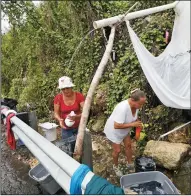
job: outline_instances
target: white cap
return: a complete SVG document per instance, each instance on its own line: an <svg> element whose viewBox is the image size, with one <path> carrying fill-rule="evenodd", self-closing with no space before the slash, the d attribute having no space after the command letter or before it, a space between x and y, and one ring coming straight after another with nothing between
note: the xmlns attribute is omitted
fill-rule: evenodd
<svg viewBox="0 0 191 196"><path fill-rule="evenodd" d="M72 82L71 78L67 77L68 76L64 76L60 78L59 78L58 82L59 84L58 88L61 89L66 88L70 88L75 86Z"/></svg>

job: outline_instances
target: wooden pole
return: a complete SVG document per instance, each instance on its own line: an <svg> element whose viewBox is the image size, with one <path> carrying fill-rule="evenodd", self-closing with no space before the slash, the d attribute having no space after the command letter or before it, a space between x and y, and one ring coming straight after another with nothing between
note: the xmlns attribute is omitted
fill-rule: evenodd
<svg viewBox="0 0 191 196"><path fill-rule="evenodd" d="M116 27L114 26L111 27L111 32L109 37L108 44L107 44L105 52L99 65L92 81L89 89L87 94L83 109L79 127L78 132L75 148L74 152L75 152L76 155L73 157L78 160L82 153L82 147L84 137L84 133L86 128L88 118L92 100L95 90L101 78L105 67L109 59L112 49L115 35L115 31Z"/></svg>

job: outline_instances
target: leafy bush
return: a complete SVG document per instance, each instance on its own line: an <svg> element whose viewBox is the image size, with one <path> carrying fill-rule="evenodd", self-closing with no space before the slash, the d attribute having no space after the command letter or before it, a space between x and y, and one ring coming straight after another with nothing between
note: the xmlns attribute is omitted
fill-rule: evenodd
<svg viewBox="0 0 191 196"><path fill-rule="evenodd" d="M31 107L31 109L35 109L39 118L46 118L52 109L52 102L54 95L58 92L57 87L58 78L64 75L70 76L76 85L75 89L82 92L86 95L91 82L105 50L105 45L109 35L109 28L105 28L105 37L102 29L95 30L88 34L93 28L93 21L125 13L136 1L44 1L39 7L35 7L32 2L20 1L14 4L4 1L2 4L3 11L8 15L12 27L10 31L2 36L2 95L18 99L20 110L25 110L28 103ZM100 83L107 92L106 103L105 107L100 108L101 111L94 112L92 118L96 118L99 113L104 113L108 117L117 103L124 99L128 98L130 91L134 88L139 87L147 93L148 103L141 111L141 117L144 122L149 124L147 132L150 137L155 133L161 130L166 131L166 127L171 121L175 121L179 119L176 110L163 107L149 85L144 75L132 46L125 23L121 23L117 28L115 40L110 62L108 64ZM132 27L150 52L157 56L163 51L166 46L164 39L164 33L166 29L172 29L174 17L173 9L149 16L130 21ZM140 1L138 6L134 10L144 9L168 3L170 1L159 1L155 2L149 1ZM164 109L156 114L153 109L160 105ZM80 46L79 50L74 53L81 41L83 37L84 39Z"/></svg>

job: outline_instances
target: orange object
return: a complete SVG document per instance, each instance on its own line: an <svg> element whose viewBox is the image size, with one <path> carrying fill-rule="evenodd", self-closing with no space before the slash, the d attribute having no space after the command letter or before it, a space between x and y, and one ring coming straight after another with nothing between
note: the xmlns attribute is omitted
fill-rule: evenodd
<svg viewBox="0 0 191 196"><path fill-rule="evenodd" d="M135 139L138 141L140 137L140 133L142 129L142 127L136 127L136 130Z"/></svg>

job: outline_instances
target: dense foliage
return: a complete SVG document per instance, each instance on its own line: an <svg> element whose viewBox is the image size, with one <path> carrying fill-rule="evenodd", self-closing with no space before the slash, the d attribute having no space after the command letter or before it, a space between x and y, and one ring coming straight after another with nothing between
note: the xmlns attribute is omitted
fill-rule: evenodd
<svg viewBox="0 0 191 196"><path fill-rule="evenodd" d="M59 77L66 75L71 76L76 85L76 89L86 94L95 72L105 50L105 45L109 35L110 28L95 30L88 34L93 28L93 21L125 13L136 1L45 1L41 3L39 7L35 7L31 1L19 1L16 3L5 1L2 4L3 11L8 15L11 26L11 30L2 36L2 96L7 97L16 98L19 102L19 110L22 111L26 109L26 104L30 105L30 110L36 110L39 118L47 117L52 108L52 100L57 91L57 82ZM135 87L139 87L147 93L148 103L143 109L141 113L141 117L144 122L148 124L149 136L155 135L155 137L162 132L166 132L169 124L179 119L183 111L169 108L163 106L158 99L147 82L138 61L129 38L127 28L123 22L117 29L114 46L114 51L108 64L98 88L104 91L106 95L105 107L101 107L100 111L94 112L91 118L97 118L98 113L104 113L106 116L110 114L116 104L129 96L129 92ZM155 55L160 54L166 46L164 39L164 33L166 29L172 29L174 17L174 10L170 10L147 17L137 19L130 22L133 28L147 48ZM143 9L165 4L169 1L140 1L135 10ZM84 40L80 47L72 57L78 45L85 35L87 35Z"/></svg>

